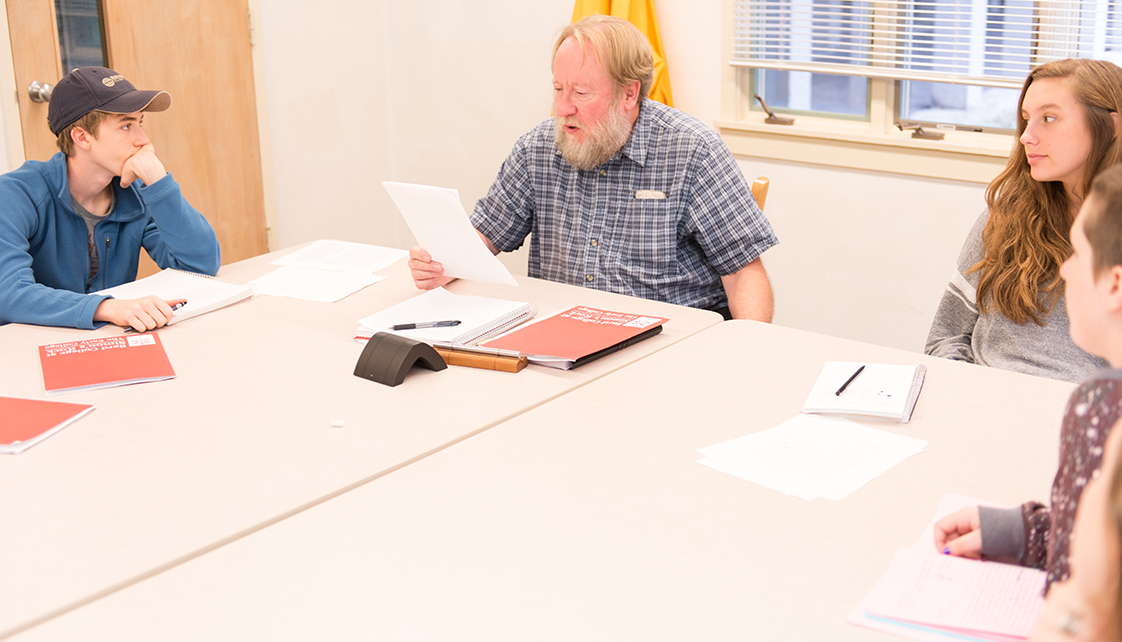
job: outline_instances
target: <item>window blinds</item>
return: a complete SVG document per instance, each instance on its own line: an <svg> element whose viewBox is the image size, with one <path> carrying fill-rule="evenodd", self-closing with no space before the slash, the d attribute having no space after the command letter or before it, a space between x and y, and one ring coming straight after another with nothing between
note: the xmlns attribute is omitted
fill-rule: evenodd
<svg viewBox="0 0 1122 642"><path fill-rule="evenodd" d="M1049 61L1072 57L1095 58L1122 61L1119 4L1111 0L1050 0L1046 2L1026 0L736 0L734 7L733 41L730 63L738 66L923 81L945 82L1019 88L1031 68Z"/></svg>

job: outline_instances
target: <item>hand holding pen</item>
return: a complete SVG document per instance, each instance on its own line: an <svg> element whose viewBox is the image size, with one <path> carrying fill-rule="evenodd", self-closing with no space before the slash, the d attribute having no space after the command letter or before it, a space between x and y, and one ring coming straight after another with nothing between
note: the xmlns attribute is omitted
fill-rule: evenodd
<svg viewBox="0 0 1122 642"><path fill-rule="evenodd" d="M134 304L129 309L130 315L126 318L126 322L119 325L126 325L124 332L145 332L165 325L170 322L175 311L184 307L188 301L184 299L173 302L164 300L154 296L150 296L143 299L133 300L126 300L106 299L102 304L118 301L125 305Z"/></svg>

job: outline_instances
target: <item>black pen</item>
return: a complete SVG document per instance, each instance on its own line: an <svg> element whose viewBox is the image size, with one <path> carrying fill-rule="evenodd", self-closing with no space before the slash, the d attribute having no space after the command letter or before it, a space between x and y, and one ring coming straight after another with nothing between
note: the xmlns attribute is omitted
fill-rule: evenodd
<svg viewBox="0 0 1122 642"><path fill-rule="evenodd" d="M835 393L835 396L839 396L857 377L864 369L866 365L861 365L838 389Z"/></svg>
<svg viewBox="0 0 1122 642"><path fill-rule="evenodd" d="M429 328L447 327L451 327L459 325L462 322L458 320L443 320L445 321L422 322L392 325L391 329L395 331Z"/></svg>

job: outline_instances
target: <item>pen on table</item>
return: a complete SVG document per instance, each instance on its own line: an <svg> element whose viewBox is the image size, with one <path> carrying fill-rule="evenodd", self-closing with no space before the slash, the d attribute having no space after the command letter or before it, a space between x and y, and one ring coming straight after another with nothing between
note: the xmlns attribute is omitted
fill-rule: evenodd
<svg viewBox="0 0 1122 642"><path fill-rule="evenodd" d="M185 306L187 302L183 301L170 306L173 312L178 310ZM124 333L139 332L129 325L124 331Z"/></svg>
<svg viewBox="0 0 1122 642"><path fill-rule="evenodd" d="M442 320L444 321L423 322L400 324L393 325L391 329L396 331L428 328L451 327L459 325L462 322L458 320Z"/></svg>
<svg viewBox="0 0 1122 642"><path fill-rule="evenodd" d="M851 384L864 369L866 365L861 365L838 389L835 393L835 396L840 396L841 393L845 391L848 386Z"/></svg>

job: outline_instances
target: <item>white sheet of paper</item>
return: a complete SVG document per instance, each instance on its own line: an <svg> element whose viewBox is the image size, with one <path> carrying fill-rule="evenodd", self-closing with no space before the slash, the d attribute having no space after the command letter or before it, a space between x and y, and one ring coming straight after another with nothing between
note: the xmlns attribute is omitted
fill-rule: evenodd
<svg viewBox="0 0 1122 642"><path fill-rule="evenodd" d="M258 294L262 294L324 302L336 302L370 285L387 278L383 276L297 267L282 267L252 281L257 287Z"/></svg>
<svg viewBox="0 0 1122 642"><path fill-rule="evenodd" d="M512 285L518 284L509 271L487 247L472 226L455 189L382 181L418 242L435 260L443 265L446 276Z"/></svg>
<svg viewBox="0 0 1122 642"><path fill-rule="evenodd" d="M699 450L706 457L697 462L733 475L806 500L822 497L838 501L905 459L921 451L928 442L864 426L844 418L817 415L801 414L773 428Z"/></svg>
<svg viewBox="0 0 1122 642"><path fill-rule="evenodd" d="M404 250L365 244L331 240L319 240L301 249L273 260L271 264L276 265L368 274L385 268L397 261L408 256L408 252Z"/></svg>

